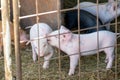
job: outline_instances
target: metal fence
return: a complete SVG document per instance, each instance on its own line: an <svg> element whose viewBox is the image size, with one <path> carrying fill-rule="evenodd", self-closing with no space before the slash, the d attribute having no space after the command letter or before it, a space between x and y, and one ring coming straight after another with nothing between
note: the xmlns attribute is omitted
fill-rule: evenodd
<svg viewBox="0 0 120 80"><path fill-rule="evenodd" d="M14 53L13 49L12 51L11 48L11 43L9 39L10 39L9 24L8 22L10 21L9 18L10 12L9 14L10 9L9 4L11 1L7 0L1 0L2 14L2 28L4 51L4 59L2 58L0 58L0 68L2 71L3 67L3 61L4 63L4 68L3 72L0 72L1 76L0 77L2 80L7 79L5 80L10 80L14 79L19 80L52 80L79 80L119 80L120 78L120 66L119 61L120 63L120 58L119 51L120 53L119 44L120 39L116 37L116 44L111 46L104 47L103 49L106 48L111 47L115 47L114 53L115 55L112 68L110 70L106 70L105 66L106 66L105 62L104 61L106 56L104 52L99 52L99 44L97 46L97 54L89 56L81 56L81 52L80 48L82 43L80 44L81 37L79 36L78 45L79 47L78 52L80 53L69 55L65 55L65 53L60 50L60 48L54 48L54 53L51 59L50 60L49 68L45 70L42 67L44 61L43 58L42 58L38 56L38 61L36 61L36 63L33 62L32 57L32 52L31 45L30 45L26 47L28 49L21 49L19 45L19 21L21 21L23 19L35 18L35 23L33 24L40 23L41 18L38 16L45 16L50 15L56 13L57 26L58 27L54 26L56 30L59 29L64 22L62 18L65 16L63 16L66 12L71 11L77 9L78 19L78 29L76 30L70 30L74 33L75 31L79 35L82 35L81 31L87 30L92 28L80 29L80 12L81 7L66 8L62 7L61 7L66 0L58 0L53 4L57 4L56 9L57 10L39 12L39 0L35 0L32 2L35 2L35 14L29 14L24 16L20 16L20 10L19 5L21 4L19 0L12 0L13 8L13 13L14 31L14 35L15 35L14 39L15 49L14 47L15 52L15 57L13 53L12 55L11 52L11 51ZM80 56L79 59L77 67L76 67L74 75L69 76L68 73L70 66L70 61L69 57L74 55L78 55ZM99 6L97 5L103 5L107 3L109 2L107 2L99 3L99 0L96 0L96 10L97 8L96 17L97 27L91 27L97 29L97 43L99 43L99 31L98 32L99 27L103 27L107 25L109 25L109 23L103 24L104 25L99 25ZM119 23L119 18L117 15L117 9L116 11L116 15L114 19L110 24L110 31L112 31L116 33L116 34L120 32ZM115 3L114 9L116 9L120 6L118 5L116 5L120 2L117 0L115 2L111 0L109 0L107 0L112 2L110 3ZM77 4L75 5L78 5L82 2L80 0L76 0ZM38 34L38 38L32 40L28 40L31 41L41 39L39 35ZM68 34L66 33L60 34L60 32L59 31L58 38L59 36L59 39L61 35ZM60 43L60 39L59 40L59 47L62 47L60 46L64 44L62 43ZM83 6L87 8L91 7L89 5L87 5L89 6ZM53 37L51 36L47 36L47 39L49 37ZM30 4L32 4L28 2L30 1L27 2ZM39 43L38 46L40 47ZM47 3L48 0L46 0ZM29 29L29 28L30 27L26 28ZM4 74L5 76L5 77L3 76ZM95 5L91 5L94 6L95 6ZM109 9L111 8L110 6ZM39 34L39 29L38 32ZM52 35L55 36L57 35ZM46 37L44 37L45 38L46 40ZM39 55L39 50L38 53ZM4 12L5 10L5 14ZM12 63L11 61L12 59Z"/></svg>

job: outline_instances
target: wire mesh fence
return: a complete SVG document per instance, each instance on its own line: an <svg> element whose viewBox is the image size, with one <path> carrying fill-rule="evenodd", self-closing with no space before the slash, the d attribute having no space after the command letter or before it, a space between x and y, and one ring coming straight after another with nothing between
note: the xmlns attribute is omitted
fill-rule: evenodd
<svg viewBox="0 0 120 80"><path fill-rule="evenodd" d="M30 32L28 32L30 39L25 41L27 41L31 44L22 49L18 47L18 52L20 49L20 55L16 57L14 53L15 48L13 46L12 53L12 74L13 78L20 80L22 79L25 80L58 80L119 80L120 78L120 66L119 64L120 60L119 56L120 58L119 51L120 53L119 44L119 34L118 34L120 31L119 27L120 25L119 21L120 7L119 1L114 1L110 0L106 1L101 1L97 0L93 2L94 1L87 0L89 1L73 0L43 0L45 1L39 0L31 0L26 4L25 5L24 0L20 0L18 5L22 5L20 7L20 15L16 15L17 22L18 24L20 19L20 25ZM4 60L2 56L1 55L0 62L0 70L1 68L0 77L3 80L4 80ZM42 26L46 27L46 25L40 23L45 23L49 25L52 30L51 32L44 35L41 35L45 33L44 29L40 29L42 28ZM46 45L51 45L53 46L53 56L51 52L48 52L49 53L44 55L43 51L43 56L41 51L46 49L46 50L50 49L52 52L51 48L46 48ZM84 22L86 25L91 21L91 20L88 20L91 16L87 15L92 15L92 17L92 21L93 19L95 24L95 25L89 27L85 26L86 27L82 28ZM84 20L84 16L81 15L83 11L83 15L84 15L89 17L88 18ZM31 29L36 26L36 30L35 28L32 33L30 33ZM73 22L76 26L72 25L72 28L69 28L70 24L72 24ZM66 39L68 39L71 34L73 38L70 38L70 41ZM85 15L84 11L91 13L86 15ZM17 63L17 59L20 60L17 57L21 58L19 63ZM88 31L93 30L93 32L89 33L87 33L87 29ZM102 39L101 40L101 35L103 36L108 35ZM69 18L71 18L72 22L68 22ZM67 28L61 28L61 25L63 25ZM37 36L31 39L31 35ZM46 41L45 45L41 44L44 41ZM107 31L107 33L102 33L102 31ZM111 32L115 35L111 37ZM108 45L106 44L111 44L114 43L114 45ZM53 39L53 43L49 41ZM95 35L90 36L88 35L93 34ZM66 15L70 15L69 14L71 15L66 17ZM109 39L109 34L110 34L111 39L110 37ZM43 9L42 8L41 10L42 6L44 6ZM14 10L16 8L13 8L13 12ZM48 57L46 59L46 56L50 56ZM20 66L15 66L17 65L22 65ZM109 67L106 69L107 65ZM26 13L23 11L26 10ZM105 30L102 28L105 27ZM15 51L16 55L18 54ZM100 28L102 29L104 30L100 30ZM95 46L95 48L91 48ZM114 49L113 53L112 49ZM112 62L112 66L110 66L111 64ZM89 3L84 3L87 2ZM35 8L30 8L33 7ZM91 22L90 25L92 24ZM109 40L112 39L114 40ZM106 45L108 46L103 46ZM113 63L112 61L113 58Z"/></svg>

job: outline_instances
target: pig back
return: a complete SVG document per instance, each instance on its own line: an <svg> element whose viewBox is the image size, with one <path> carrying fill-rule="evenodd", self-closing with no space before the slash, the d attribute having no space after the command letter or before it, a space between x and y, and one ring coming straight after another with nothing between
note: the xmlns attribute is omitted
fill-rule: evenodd
<svg viewBox="0 0 120 80"><path fill-rule="evenodd" d="M51 32L52 32L52 30L50 26L44 23L37 23L39 24L34 24L30 30L30 37L31 39L36 38L36 37L45 35ZM38 34L39 32L39 36Z"/></svg>

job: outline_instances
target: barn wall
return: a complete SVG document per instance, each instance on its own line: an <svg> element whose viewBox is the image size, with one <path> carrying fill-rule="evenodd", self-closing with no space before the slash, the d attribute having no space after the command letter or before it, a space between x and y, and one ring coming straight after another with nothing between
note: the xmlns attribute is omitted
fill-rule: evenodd
<svg viewBox="0 0 120 80"><path fill-rule="evenodd" d="M20 0L21 7L20 10L20 15L22 16L29 15L37 13L36 12L35 8L36 8L35 4L35 0L29 0L29 3L28 0ZM52 11L57 9L57 0L38 0L38 5L39 3L38 8L39 13L44 12ZM39 16L40 19L39 22L45 22L49 24L52 28L55 28L57 25L57 14L55 13L53 13L51 14ZM25 27L28 26L32 25L36 23L36 18L34 17L30 18L24 19L21 20L21 26Z"/></svg>

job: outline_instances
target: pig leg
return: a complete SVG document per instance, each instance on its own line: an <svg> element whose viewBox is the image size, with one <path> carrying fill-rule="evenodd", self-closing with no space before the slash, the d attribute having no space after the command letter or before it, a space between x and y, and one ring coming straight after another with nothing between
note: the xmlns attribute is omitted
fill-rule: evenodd
<svg viewBox="0 0 120 80"><path fill-rule="evenodd" d="M75 69L77 65L79 57L79 55L74 55L70 56L70 67L68 75L73 75L75 71Z"/></svg>
<svg viewBox="0 0 120 80"><path fill-rule="evenodd" d="M106 55L105 63L108 63L108 55Z"/></svg>
<svg viewBox="0 0 120 80"><path fill-rule="evenodd" d="M108 25L106 27L107 30L110 30L110 23L108 23Z"/></svg>
<svg viewBox="0 0 120 80"><path fill-rule="evenodd" d="M45 69L49 68L49 62L53 54L53 52L50 52L49 55L45 56L44 55L44 59L43 68Z"/></svg>
<svg viewBox="0 0 120 80"><path fill-rule="evenodd" d="M0 47L0 57L2 57L2 47Z"/></svg>
<svg viewBox="0 0 120 80"><path fill-rule="evenodd" d="M32 44L31 43L32 49L32 53L33 61L35 62L37 60L37 56L34 45Z"/></svg>
<svg viewBox="0 0 120 80"><path fill-rule="evenodd" d="M3 43L3 41L1 37L0 38L0 57L4 55L2 55L2 51L3 47L2 49Z"/></svg>
<svg viewBox="0 0 120 80"><path fill-rule="evenodd" d="M113 48L109 48L105 49L105 51L107 58L106 56L107 60L107 64L106 69L110 69L112 67L113 59L114 61L114 56L113 51L114 53L114 48L112 47Z"/></svg>

